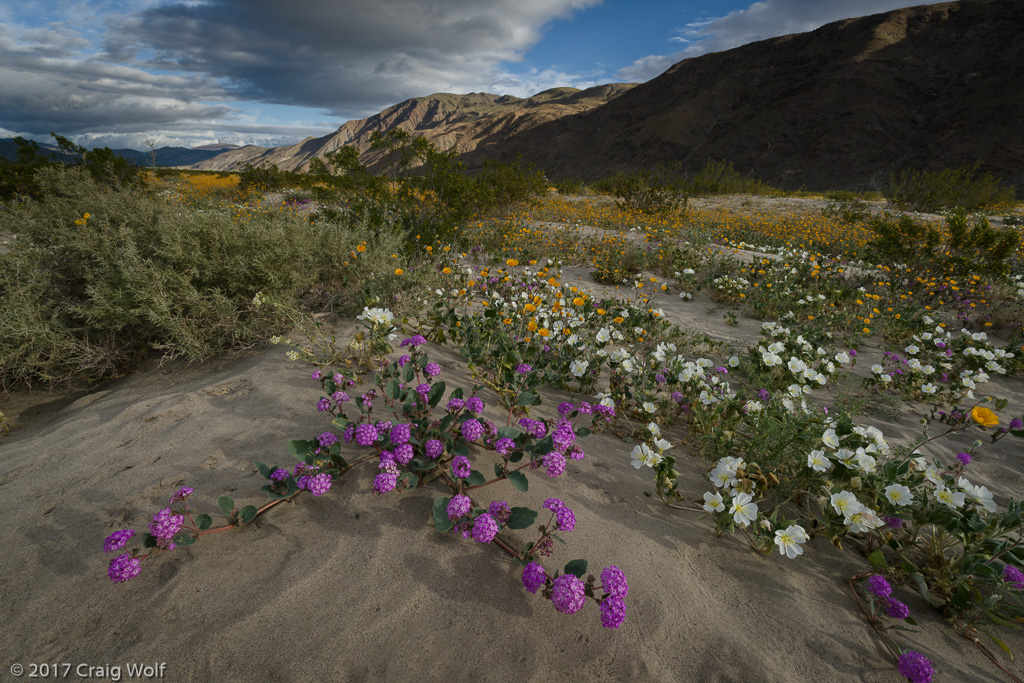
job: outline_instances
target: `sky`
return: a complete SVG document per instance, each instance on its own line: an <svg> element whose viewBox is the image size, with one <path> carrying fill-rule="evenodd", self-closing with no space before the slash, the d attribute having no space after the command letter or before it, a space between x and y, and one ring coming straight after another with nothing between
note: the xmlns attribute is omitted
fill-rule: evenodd
<svg viewBox="0 0 1024 683"><path fill-rule="evenodd" d="M487 92L525 97L553 87L584 88L609 82L645 82L681 60L776 36L812 30L828 22L927 3L892 0L727 0L122 0L23 0L0 5L0 137L20 136L48 142L51 130L85 146L145 149L147 144L191 147L216 143L280 146L331 133L347 120L364 118L400 101L437 92Z"/></svg>

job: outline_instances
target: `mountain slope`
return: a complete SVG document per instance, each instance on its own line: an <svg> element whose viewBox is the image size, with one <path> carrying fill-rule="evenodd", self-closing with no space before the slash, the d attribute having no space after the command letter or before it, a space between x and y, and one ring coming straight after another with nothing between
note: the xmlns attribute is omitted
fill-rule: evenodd
<svg viewBox="0 0 1024 683"><path fill-rule="evenodd" d="M611 100L632 88L634 84L608 84L584 90L557 88L526 98L479 93L456 95L444 93L410 99L390 107L371 117L347 122L332 134L319 138L308 138L295 145L275 148L245 147L231 150L196 164L192 168L206 170L237 170L248 164L259 166L274 164L283 170L305 170L313 157L322 157L344 145L354 146L361 151L361 160L373 170L380 162L380 154L369 149L372 133L398 129L427 137L437 148L445 150L455 146L461 153L470 152L480 144L499 144L513 135L553 120L591 110Z"/></svg>
<svg viewBox="0 0 1024 683"><path fill-rule="evenodd" d="M467 159L471 166L486 157L510 158L519 153L547 170L552 178L571 176L594 179L622 169L634 169L677 159L689 168L699 168L708 158L732 160L738 169L783 187L877 187L892 171L904 168L940 169L981 160L990 171L1024 189L1024 46L1024 3L1014 0L966 0L916 7L832 23L811 32L780 37L679 62L662 75L585 114L540 125L498 145L481 144Z"/></svg>

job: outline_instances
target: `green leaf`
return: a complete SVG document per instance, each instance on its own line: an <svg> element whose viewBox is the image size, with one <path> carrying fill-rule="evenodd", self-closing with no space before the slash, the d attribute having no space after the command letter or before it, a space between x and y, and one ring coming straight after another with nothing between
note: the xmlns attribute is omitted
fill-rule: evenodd
<svg viewBox="0 0 1024 683"><path fill-rule="evenodd" d="M522 492L527 492L529 487L527 478L522 472L516 471L510 471L507 476L513 487Z"/></svg>
<svg viewBox="0 0 1024 683"><path fill-rule="evenodd" d="M254 461L255 465L261 474L263 476L268 479L270 478L271 471L268 466L263 463L259 461Z"/></svg>
<svg viewBox="0 0 1024 683"><path fill-rule="evenodd" d="M470 452L468 448L465 444L461 444L452 449L452 453L455 455L460 455L467 458L470 456Z"/></svg>
<svg viewBox="0 0 1024 683"><path fill-rule="evenodd" d="M529 392L521 392L517 398L517 405L522 406L528 406L533 404L536 400L536 396Z"/></svg>
<svg viewBox="0 0 1024 683"><path fill-rule="evenodd" d="M592 430L588 428L584 427L576 430L576 435L579 437L584 437L589 436L592 432Z"/></svg>
<svg viewBox="0 0 1024 683"><path fill-rule="evenodd" d="M532 450L535 455L545 455L551 452L554 447L552 436L548 436L536 443Z"/></svg>
<svg viewBox="0 0 1024 683"><path fill-rule="evenodd" d="M436 467L436 463L422 460L422 459L417 458L412 460L409 466L414 472L424 472L432 470Z"/></svg>
<svg viewBox="0 0 1024 683"><path fill-rule="evenodd" d="M412 364L407 364L403 369L402 379L406 383L412 382L415 377L415 369Z"/></svg>
<svg viewBox="0 0 1024 683"><path fill-rule="evenodd" d="M242 525L250 523L256 516L258 512L256 506L248 505L242 508L240 512L241 523Z"/></svg>
<svg viewBox="0 0 1024 683"><path fill-rule="evenodd" d="M512 507L506 526L510 529L526 529L533 525L538 516L537 512L529 508L521 507Z"/></svg>
<svg viewBox="0 0 1024 683"><path fill-rule="evenodd" d="M231 515L234 508L234 503L232 498L226 495L219 497L218 502L218 506L221 511L224 515Z"/></svg>
<svg viewBox="0 0 1024 683"><path fill-rule="evenodd" d="M346 418L342 417L336 417L332 422L333 426L337 427L343 431L352 422Z"/></svg>
<svg viewBox="0 0 1024 683"><path fill-rule="evenodd" d="M470 485L478 486L484 484L486 480L485 476L480 472L476 470L472 470L470 475L468 479Z"/></svg>
<svg viewBox="0 0 1024 683"><path fill-rule="evenodd" d="M439 532L445 532L451 529L455 523L448 518L447 509L448 504L450 501L450 497L441 496L434 499L433 508L433 519L435 527Z"/></svg>
<svg viewBox="0 0 1024 683"><path fill-rule="evenodd" d="M880 550L876 550L869 554L867 558L872 567L881 571L884 571L888 569L887 563L881 551Z"/></svg>
<svg viewBox="0 0 1024 683"><path fill-rule="evenodd" d="M406 472L399 477L399 482L405 481L410 489L414 488L418 485L419 481L419 477L415 474L411 472Z"/></svg>
<svg viewBox="0 0 1024 683"><path fill-rule="evenodd" d="M386 392L387 396L393 400L397 400L399 396L400 390L399 383L396 378L392 378L387 385Z"/></svg>
<svg viewBox="0 0 1024 683"><path fill-rule="evenodd" d="M519 429L515 427L509 426L504 426L499 428L497 434L499 439L502 438L507 438L514 439L518 437L521 433Z"/></svg>
<svg viewBox="0 0 1024 683"><path fill-rule="evenodd" d="M581 579L587 570L588 563L586 559L578 559L572 561L565 565L564 570L564 574L572 574Z"/></svg>
<svg viewBox="0 0 1024 683"><path fill-rule="evenodd" d="M288 452L294 457L299 460L304 460L306 456L314 452L316 445L314 441L300 440L288 440Z"/></svg>
<svg viewBox="0 0 1024 683"><path fill-rule="evenodd" d="M1011 660L1013 659L1013 654L1009 647L1002 641L991 633L986 630L986 635L1010 656Z"/></svg>
<svg viewBox="0 0 1024 683"><path fill-rule="evenodd" d="M436 407L445 393L446 385L444 381L440 381L432 386L428 395L428 403L432 409Z"/></svg>
<svg viewBox="0 0 1024 683"><path fill-rule="evenodd" d="M184 546L190 545L196 543L197 537L193 533L186 531L181 531L173 536L172 541L176 544Z"/></svg>
<svg viewBox="0 0 1024 683"><path fill-rule="evenodd" d="M930 593L924 576L918 572L914 572L910 574L910 579L914 582L919 592L928 602L934 606L937 602L940 606L942 601L937 601Z"/></svg>
<svg viewBox="0 0 1024 683"><path fill-rule="evenodd" d="M496 478L497 477L502 477L503 475L503 467L501 463L495 463L494 469Z"/></svg>
<svg viewBox="0 0 1024 683"><path fill-rule="evenodd" d="M212 525L213 521L212 517L208 514L198 514L195 520L197 526L201 531L207 529Z"/></svg>
<svg viewBox="0 0 1024 683"><path fill-rule="evenodd" d="M143 548L152 548L157 546L157 538L151 534L146 534L143 540Z"/></svg>

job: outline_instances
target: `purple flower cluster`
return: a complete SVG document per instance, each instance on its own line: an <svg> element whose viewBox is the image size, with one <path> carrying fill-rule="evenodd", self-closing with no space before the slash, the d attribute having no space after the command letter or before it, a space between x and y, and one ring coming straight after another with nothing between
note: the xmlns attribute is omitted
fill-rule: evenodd
<svg viewBox="0 0 1024 683"><path fill-rule="evenodd" d="M603 569L601 575L602 587L603 591L611 596L623 598L629 593L628 583L624 574L617 566L612 565Z"/></svg>
<svg viewBox="0 0 1024 683"><path fill-rule="evenodd" d="M626 609L625 602L621 597L613 596L609 596L602 601L599 606L600 616L603 627L608 628L619 628L625 620Z"/></svg>
<svg viewBox="0 0 1024 683"><path fill-rule="evenodd" d="M472 531L472 535L475 541L482 543L490 543L498 533L500 529L498 521L489 513L485 513L476 518Z"/></svg>
<svg viewBox="0 0 1024 683"><path fill-rule="evenodd" d="M451 467L452 474L457 478L468 478L470 475L472 470L470 461L465 456L454 456L456 457L452 460Z"/></svg>
<svg viewBox="0 0 1024 683"><path fill-rule="evenodd" d="M317 408L318 411L321 412L329 411L331 407L330 399L323 397L318 401Z"/></svg>
<svg viewBox="0 0 1024 683"><path fill-rule="evenodd" d="M429 362L424 368L425 374L429 377L435 377L441 373L441 368L439 364L435 362Z"/></svg>
<svg viewBox="0 0 1024 683"><path fill-rule="evenodd" d="M564 502L559 499L555 498L549 498L544 502L542 507L556 512L565 506Z"/></svg>
<svg viewBox="0 0 1024 683"><path fill-rule="evenodd" d="M543 456L543 463L549 477L554 478L559 476L565 471L566 465L566 461L565 456L560 452L554 450Z"/></svg>
<svg viewBox="0 0 1024 683"><path fill-rule="evenodd" d="M956 455L958 461L965 466L969 465L972 461L972 457L969 453L965 452L961 452Z"/></svg>
<svg viewBox="0 0 1024 683"><path fill-rule="evenodd" d="M403 355L398 359L397 363L400 368L404 368L411 360L411 357L408 355Z"/></svg>
<svg viewBox="0 0 1024 683"><path fill-rule="evenodd" d="M524 364L519 364L516 368L516 372L519 374L524 375L532 371L532 367L528 364L522 363Z"/></svg>
<svg viewBox="0 0 1024 683"><path fill-rule="evenodd" d="M906 619L909 615L909 609L906 604L898 600L890 598L885 600L884 608L887 616L893 619L900 620Z"/></svg>
<svg viewBox="0 0 1024 683"><path fill-rule="evenodd" d="M572 574L564 574L554 579L551 598L556 610L566 614L572 614L578 611L584 606L586 598L584 582Z"/></svg>
<svg viewBox="0 0 1024 683"><path fill-rule="evenodd" d="M564 402L559 404L557 411L560 416L565 417L572 413L575 409L575 407L572 403Z"/></svg>
<svg viewBox="0 0 1024 683"><path fill-rule="evenodd" d="M141 560L126 553L113 559L110 564L108 571L108 575L111 581L118 583L124 582L138 575L141 570Z"/></svg>
<svg viewBox="0 0 1024 683"><path fill-rule="evenodd" d="M110 552L119 550L125 546L134 535L136 531L128 529L130 530L122 530L115 532L106 538L104 544L104 552Z"/></svg>
<svg viewBox="0 0 1024 683"><path fill-rule="evenodd" d="M874 574L867 581L868 590L875 596L881 598L888 598L892 592L892 588L888 581L882 575Z"/></svg>
<svg viewBox="0 0 1024 683"><path fill-rule="evenodd" d="M322 374L320 370L318 369L319 370L314 370L311 375L312 380L317 381L321 379L322 378Z"/></svg>
<svg viewBox="0 0 1024 683"><path fill-rule="evenodd" d="M1018 430L1024 428L1024 420L1019 418L1015 418L1010 421L1008 427L1011 430Z"/></svg>
<svg viewBox="0 0 1024 683"><path fill-rule="evenodd" d="M160 511L154 516L153 521L149 526L151 534L161 541L168 542L179 532L184 522L184 516L180 515L175 515L169 507ZM171 550L174 544L170 544Z"/></svg>
<svg viewBox="0 0 1024 683"><path fill-rule="evenodd" d="M378 440L379 435L375 426L368 423L360 423L355 430L355 439L358 444L364 446L371 446Z"/></svg>
<svg viewBox="0 0 1024 683"><path fill-rule="evenodd" d="M934 671L933 667L927 658L915 651L909 651L900 655L897 666L898 672L912 683L931 683Z"/></svg>
<svg viewBox="0 0 1024 683"><path fill-rule="evenodd" d="M422 345L426 343L426 339L421 335L417 334L412 336L411 338L406 339L401 342L400 347L409 346L413 348Z"/></svg>
<svg viewBox="0 0 1024 683"><path fill-rule="evenodd" d="M556 526L559 531L571 532L575 527L576 520L573 512L567 507L563 507L556 511Z"/></svg>
<svg viewBox="0 0 1024 683"><path fill-rule="evenodd" d="M1024 573L1017 567L1010 565L1005 565L1002 574L1003 578L1009 585L1009 589L1020 591L1024 590Z"/></svg>
<svg viewBox="0 0 1024 683"><path fill-rule="evenodd" d="M488 513L496 519L499 523L503 524L507 522L511 513L511 509L508 503L504 501L492 501L488 507Z"/></svg>
<svg viewBox="0 0 1024 683"><path fill-rule="evenodd" d="M576 435L572 425L568 420L561 419L552 434L552 439L555 446L560 450L565 451L570 449L576 444Z"/></svg>
<svg viewBox="0 0 1024 683"><path fill-rule="evenodd" d="M596 404L594 408L595 413L609 421L615 417L615 411L613 407L602 405L604 404Z"/></svg>
<svg viewBox="0 0 1024 683"><path fill-rule="evenodd" d="M404 466L410 463L414 456L414 450L411 444L405 443L407 444L400 444L393 449L394 460Z"/></svg>
<svg viewBox="0 0 1024 683"><path fill-rule="evenodd" d="M461 434L466 440L471 442L479 440L484 434L484 428L478 420L474 419L469 419L461 424Z"/></svg>
<svg viewBox="0 0 1024 683"><path fill-rule="evenodd" d="M391 428L389 436L392 444L395 445L407 444L411 437L411 425L402 423L395 425Z"/></svg>
<svg viewBox="0 0 1024 683"><path fill-rule="evenodd" d="M483 411L485 405L482 399L473 396L465 400L465 407L471 412L478 415Z"/></svg>
<svg viewBox="0 0 1024 683"><path fill-rule="evenodd" d="M321 448L328 448L332 445L338 442L338 438L334 433L330 432L325 432L316 437L319 443Z"/></svg>
<svg viewBox="0 0 1024 683"><path fill-rule="evenodd" d="M449 502L447 508L447 512L449 520L455 520L468 514L472 508L472 503L470 498L463 494L456 494Z"/></svg>
<svg viewBox="0 0 1024 683"><path fill-rule="evenodd" d="M426 442L424 449L426 457L430 459L436 459L442 455L444 451L444 446L442 442L436 439L431 439Z"/></svg>
<svg viewBox="0 0 1024 683"><path fill-rule="evenodd" d="M282 482L288 478L289 474L288 470L279 468L271 472L270 477L271 481L278 483Z"/></svg>
<svg viewBox="0 0 1024 683"><path fill-rule="evenodd" d="M172 504L178 501L184 501L190 496L194 493L194 489L189 487L183 487L171 497L170 502Z"/></svg>
<svg viewBox="0 0 1024 683"><path fill-rule="evenodd" d="M446 406L446 410L450 412L458 412L464 409L466 404L465 400L460 398L450 398Z"/></svg>
<svg viewBox="0 0 1024 683"><path fill-rule="evenodd" d="M331 476L325 473L321 473L309 478L308 476L305 488L314 496L319 496L325 493L330 489L332 482Z"/></svg>
<svg viewBox="0 0 1024 683"><path fill-rule="evenodd" d="M525 431L535 438L540 439L545 437L547 433L547 426L543 421L535 420L525 417L519 420L519 425L523 427Z"/></svg>
<svg viewBox="0 0 1024 683"><path fill-rule="evenodd" d="M901 518L893 516L886 516L882 519L888 527L896 529L901 528L905 525L905 521Z"/></svg>
<svg viewBox="0 0 1024 683"><path fill-rule="evenodd" d="M529 592L534 593L540 588L544 586L548 578L543 566L535 562L530 562L524 569L522 576L522 581L524 586Z"/></svg>
<svg viewBox="0 0 1024 683"><path fill-rule="evenodd" d="M426 400L430 392L431 386L427 383L421 383L415 387L415 392L424 400Z"/></svg>
<svg viewBox="0 0 1024 683"><path fill-rule="evenodd" d="M515 443L513 439L507 438L501 438L496 441L494 445L495 449L502 455L508 455L515 447Z"/></svg>

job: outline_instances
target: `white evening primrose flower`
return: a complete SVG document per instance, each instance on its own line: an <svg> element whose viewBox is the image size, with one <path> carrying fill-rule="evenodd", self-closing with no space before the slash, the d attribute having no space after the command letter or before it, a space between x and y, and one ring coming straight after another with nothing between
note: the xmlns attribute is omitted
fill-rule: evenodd
<svg viewBox="0 0 1024 683"><path fill-rule="evenodd" d="M851 362L851 358L846 350L838 353L834 357L835 361L842 365L847 365Z"/></svg>
<svg viewBox="0 0 1024 683"><path fill-rule="evenodd" d="M864 507L857 499L854 494L848 491L842 491L831 496L830 502L834 510L848 518L853 514L859 511Z"/></svg>
<svg viewBox="0 0 1024 683"><path fill-rule="evenodd" d="M935 499L952 508L958 508L963 506L966 498L966 494L962 492L954 492L942 484L936 486Z"/></svg>
<svg viewBox="0 0 1024 683"><path fill-rule="evenodd" d="M648 413L652 413L656 412L656 407L654 403L650 402L644 402L642 408L643 406L644 411Z"/></svg>
<svg viewBox="0 0 1024 683"><path fill-rule="evenodd" d="M871 372L877 375L880 374L884 372L884 368L881 364L875 364L871 366Z"/></svg>
<svg viewBox="0 0 1024 683"><path fill-rule="evenodd" d="M863 533L882 526L884 523L877 515L874 510L866 507L861 507L861 509L848 516L845 521L852 533Z"/></svg>
<svg viewBox="0 0 1024 683"><path fill-rule="evenodd" d="M803 553L802 544L806 543L808 539L806 532L802 526L798 525L794 525L784 529L780 529L775 532L775 543L778 548L781 555L784 555L790 559L794 559Z"/></svg>
<svg viewBox="0 0 1024 683"><path fill-rule="evenodd" d="M745 403L744 408L747 414L756 413L760 413L764 407L759 401L751 400Z"/></svg>
<svg viewBox="0 0 1024 683"><path fill-rule="evenodd" d="M600 404L608 408L615 408L614 400L610 397L606 397L600 400Z"/></svg>
<svg viewBox="0 0 1024 683"><path fill-rule="evenodd" d="M632 373L635 368L633 361L629 358L624 358L621 364L622 368L628 373Z"/></svg>
<svg viewBox="0 0 1024 683"><path fill-rule="evenodd" d="M927 395L933 395L937 392L938 388L937 386L931 383L926 383L921 387L921 391Z"/></svg>
<svg viewBox="0 0 1024 683"><path fill-rule="evenodd" d="M805 362L799 358L794 356L788 362L787 366L793 374L802 373L807 367Z"/></svg>
<svg viewBox="0 0 1024 683"><path fill-rule="evenodd" d="M957 485L976 502L986 509L989 512L995 512L996 508L992 493L984 486L979 486L973 484L963 477L959 477L957 481Z"/></svg>
<svg viewBox="0 0 1024 683"><path fill-rule="evenodd" d="M907 354L912 355L917 354L920 350L918 346L911 344L904 349Z"/></svg>
<svg viewBox="0 0 1024 683"><path fill-rule="evenodd" d="M892 505L903 506L910 504L913 500L913 496L909 487L899 484L891 484L884 489L884 493L885 497Z"/></svg>
<svg viewBox="0 0 1024 683"><path fill-rule="evenodd" d="M813 470L819 472L824 472L832 468L832 462L826 457L824 452L820 450L812 450L808 456L807 461L807 465Z"/></svg>
<svg viewBox="0 0 1024 683"><path fill-rule="evenodd" d="M830 428L822 435L821 439L823 443L831 448L835 449L839 447L839 438L834 429Z"/></svg>
<svg viewBox="0 0 1024 683"><path fill-rule="evenodd" d="M611 338L610 332L607 328L603 327L597 332L596 338L597 343L607 343Z"/></svg>
<svg viewBox="0 0 1024 683"><path fill-rule="evenodd" d="M718 488L724 488L733 485L736 481L736 470L720 463L708 474L711 482Z"/></svg>
<svg viewBox="0 0 1024 683"><path fill-rule="evenodd" d="M765 366L770 367L781 365L782 361L781 357L776 354L769 351L762 352L762 362Z"/></svg>
<svg viewBox="0 0 1024 683"><path fill-rule="evenodd" d="M757 503L752 502L752 496L746 492L739 492L734 496L732 505L729 511L733 516L734 522L741 527L745 527L756 520L758 509Z"/></svg>
<svg viewBox="0 0 1024 683"><path fill-rule="evenodd" d="M729 367L734 368L738 366L740 362L739 356L734 355L729 358L728 363Z"/></svg>
<svg viewBox="0 0 1024 683"><path fill-rule="evenodd" d="M715 492L713 495L710 491L703 494L704 500L703 509L709 513L725 511L725 508L722 496L720 492Z"/></svg>
<svg viewBox="0 0 1024 683"><path fill-rule="evenodd" d="M859 452L856 461L856 465L859 470L866 474L874 473L877 463L875 458L865 452Z"/></svg>
<svg viewBox="0 0 1024 683"><path fill-rule="evenodd" d="M652 466L652 456L657 456L645 442L634 447L631 453L631 463L634 468L638 469L643 465Z"/></svg>
<svg viewBox="0 0 1024 683"><path fill-rule="evenodd" d="M572 361L570 365L570 371L572 375L578 378L582 377L585 374L589 364L589 361L585 360L577 360Z"/></svg>
<svg viewBox="0 0 1024 683"><path fill-rule="evenodd" d="M649 433L653 436L657 437L661 435L661 431L659 425L653 421L648 423L647 428Z"/></svg>

